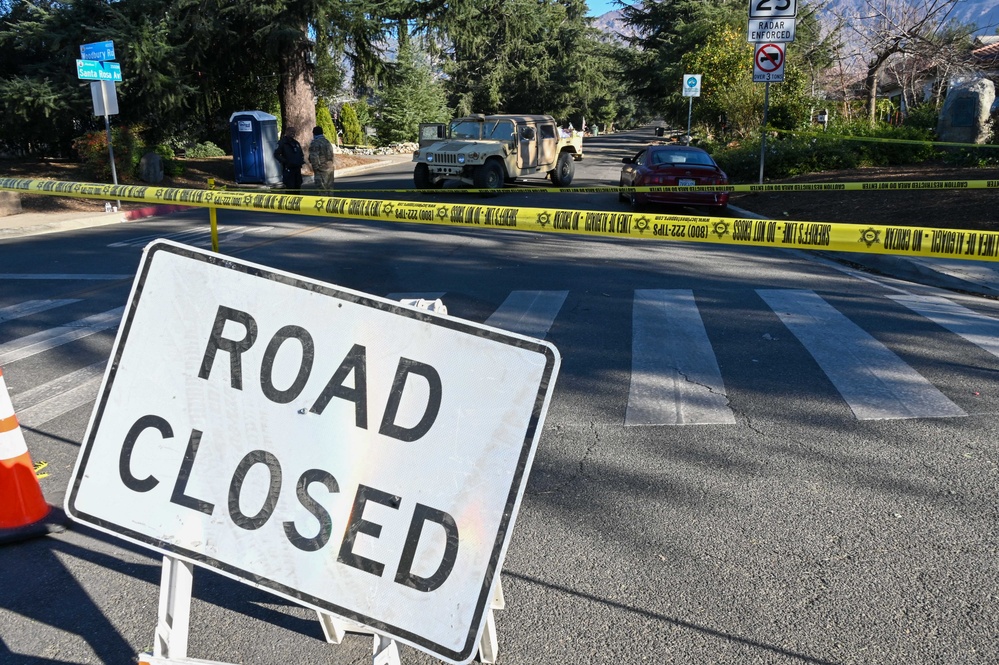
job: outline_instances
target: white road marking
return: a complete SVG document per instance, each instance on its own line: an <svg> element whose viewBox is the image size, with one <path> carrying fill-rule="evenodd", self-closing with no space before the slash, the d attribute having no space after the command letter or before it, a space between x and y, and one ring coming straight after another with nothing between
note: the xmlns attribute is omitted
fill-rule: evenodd
<svg viewBox="0 0 999 665"><path fill-rule="evenodd" d="M860 420L947 417L966 416L965 412L952 402L927 380L886 347L813 292L806 290L758 290L759 294L809 352Z"/></svg>
<svg viewBox="0 0 999 665"><path fill-rule="evenodd" d="M62 299L60 300L30 300L14 305L0 308L0 323L12 320L73 303L79 302L79 299Z"/></svg>
<svg viewBox="0 0 999 665"><path fill-rule="evenodd" d="M995 356L999 358L999 320L976 312L942 297L922 296L890 296L892 299Z"/></svg>
<svg viewBox="0 0 999 665"><path fill-rule="evenodd" d="M26 391L11 396L19 424L25 427L38 427L78 407L94 403L97 397L106 365L106 361L100 361Z"/></svg>
<svg viewBox="0 0 999 665"><path fill-rule="evenodd" d="M79 281L83 280L112 281L135 278L133 274L0 274L0 280L56 280Z"/></svg>
<svg viewBox="0 0 999 665"><path fill-rule="evenodd" d="M690 290L636 290L633 308L633 339L631 383L625 420L625 426L653 425L732 424L736 422L727 397L719 366L693 296Z"/></svg>
<svg viewBox="0 0 999 665"><path fill-rule="evenodd" d="M535 338L545 339L568 294L568 291L514 291L484 323L489 326Z"/></svg>
<svg viewBox="0 0 999 665"><path fill-rule="evenodd" d="M116 327L119 323L125 308L121 307L78 320L69 324L25 336L0 345L0 366L35 355L56 347L108 329Z"/></svg>

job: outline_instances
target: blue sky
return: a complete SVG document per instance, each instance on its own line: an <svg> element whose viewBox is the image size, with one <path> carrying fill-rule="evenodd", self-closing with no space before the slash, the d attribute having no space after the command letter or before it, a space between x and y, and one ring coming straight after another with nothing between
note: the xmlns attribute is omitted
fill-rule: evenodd
<svg viewBox="0 0 999 665"><path fill-rule="evenodd" d="M590 16L597 17L605 13L620 8L613 0L586 0Z"/></svg>

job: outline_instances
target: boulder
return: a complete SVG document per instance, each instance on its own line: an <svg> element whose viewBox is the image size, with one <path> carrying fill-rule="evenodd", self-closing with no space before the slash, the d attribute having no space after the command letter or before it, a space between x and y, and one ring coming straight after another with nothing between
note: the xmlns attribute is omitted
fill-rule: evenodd
<svg viewBox="0 0 999 665"><path fill-rule="evenodd" d="M0 216L4 216L18 214L22 212L21 200L19 192L4 191L0 191Z"/></svg>
<svg viewBox="0 0 999 665"><path fill-rule="evenodd" d="M991 108L996 98L995 85L991 80L982 78L952 82L939 117L937 128L938 140L946 142L971 143L983 143L988 139L991 128L989 118Z"/></svg>
<svg viewBox="0 0 999 665"><path fill-rule="evenodd" d="M154 152L144 154L140 161L140 177L143 182L154 184L161 182L164 177L164 172L162 158Z"/></svg>

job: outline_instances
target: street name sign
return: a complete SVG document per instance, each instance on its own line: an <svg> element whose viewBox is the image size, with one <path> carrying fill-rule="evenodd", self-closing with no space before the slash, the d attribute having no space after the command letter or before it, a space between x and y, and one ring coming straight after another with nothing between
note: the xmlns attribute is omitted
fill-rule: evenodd
<svg viewBox="0 0 999 665"><path fill-rule="evenodd" d="M685 74L683 78L683 97L699 97L701 93L701 89L702 75Z"/></svg>
<svg viewBox="0 0 999 665"><path fill-rule="evenodd" d="M797 8L797 0L750 0L749 13L749 19L768 19L785 17L795 17Z"/></svg>
<svg viewBox="0 0 999 665"><path fill-rule="evenodd" d="M344 618L456 664L473 660L517 515L560 364L559 352L549 343L160 239L145 249L67 494L66 509L71 518L173 557L201 565L312 608Z"/></svg>
<svg viewBox="0 0 999 665"><path fill-rule="evenodd" d="M98 42L80 45L80 58L84 60L103 61L110 61L115 59L114 45L113 41Z"/></svg>
<svg viewBox="0 0 999 665"><path fill-rule="evenodd" d="M748 42L755 43L777 42L782 43L793 42L795 37L796 18L777 18L775 19L750 19L747 27Z"/></svg>
<svg viewBox="0 0 999 665"><path fill-rule="evenodd" d="M757 44L754 55L754 65L753 82L780 82L784 81L785 48L784 44L778 43Z"/></svg>
<svg viewBox="0 0 999 665"><path fill-rule="evenodd" d="M122 77L120 65L115 62L105 62L93 60L86 60L76 59L78 78L88 80L113 81L122 81Z"/></svg>

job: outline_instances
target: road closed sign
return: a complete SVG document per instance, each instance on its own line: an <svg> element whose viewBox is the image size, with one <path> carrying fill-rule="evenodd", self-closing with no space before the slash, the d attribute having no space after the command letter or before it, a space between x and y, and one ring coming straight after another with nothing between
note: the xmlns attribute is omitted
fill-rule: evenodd
<svg viewBox="0 0 999 665"><path fill-rule="evenodd" d="M75 520L355 622L453 663L473 659L519 507L561 360L550 344L166 241L158 241L146 248L67 494L66 510Z"/></svg>

